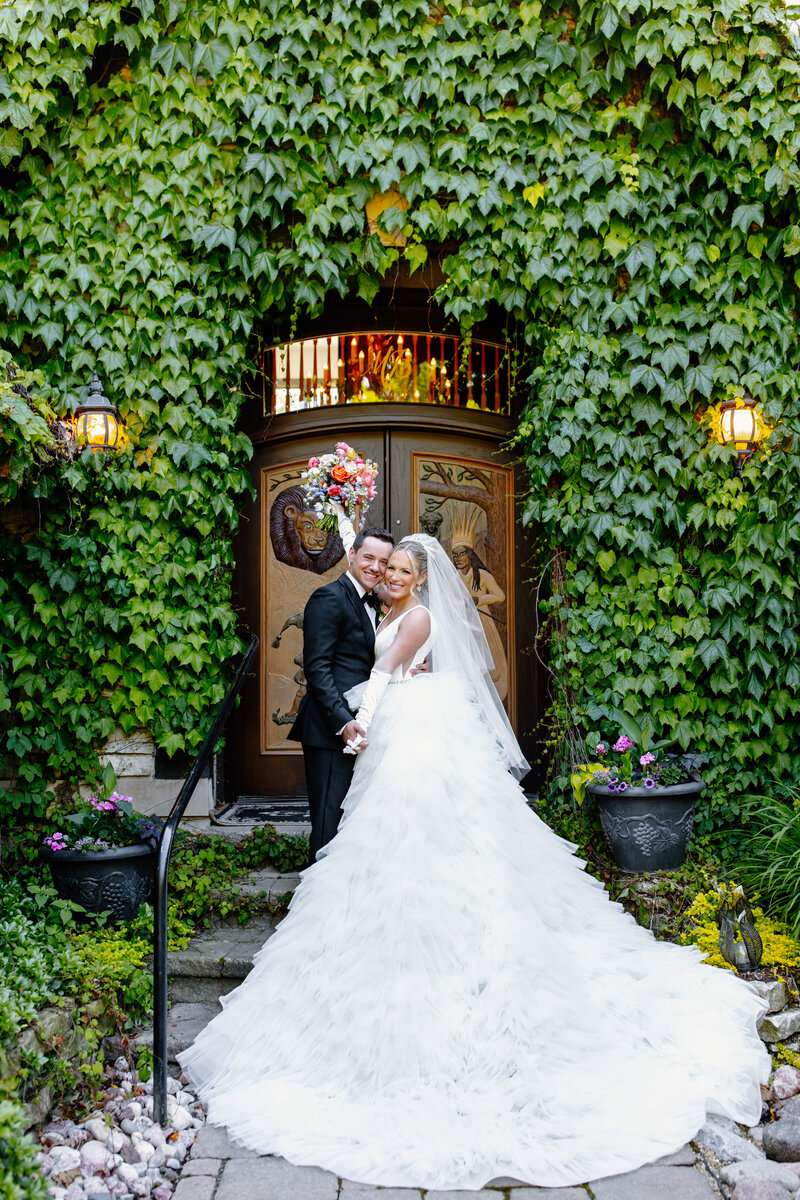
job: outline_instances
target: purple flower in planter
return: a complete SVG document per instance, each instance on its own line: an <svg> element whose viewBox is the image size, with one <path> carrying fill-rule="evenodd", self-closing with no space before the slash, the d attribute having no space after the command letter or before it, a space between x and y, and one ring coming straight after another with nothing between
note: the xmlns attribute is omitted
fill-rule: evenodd
<svg viewBox="0 0 800 1200"><path fill-rule="evenodd" d="M628 785L625 780L618 781L617 790L618 792L622 792L627 789Z"/></svg>
<svg viewBox="0 0 800 1200"><path fill-rule="evenodd" d="M49 847L52 851L57 851L67 849L68 847L63 833L58 832L44 839L45 845Z"/></svg>
<svg viewBox="0 0 800 1200"><path fill-rule="evenodd" d="M647 776L644 780L644 787L648 789L653 789L656 785L656 780L651 776Z"/></svg>

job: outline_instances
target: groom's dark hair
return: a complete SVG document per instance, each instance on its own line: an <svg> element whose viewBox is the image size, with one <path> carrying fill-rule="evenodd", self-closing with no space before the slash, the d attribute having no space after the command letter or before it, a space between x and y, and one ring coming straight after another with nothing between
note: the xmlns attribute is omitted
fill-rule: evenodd
<svg viewBox="0 0 800 1200"><path fill-rule="evenodd" d="M366 538L372 537L390 544L394 547L395 541L393 536L388 530L377 527L370 527L363 528L356 536L352 548L354 552L358 551Z"/></svg>

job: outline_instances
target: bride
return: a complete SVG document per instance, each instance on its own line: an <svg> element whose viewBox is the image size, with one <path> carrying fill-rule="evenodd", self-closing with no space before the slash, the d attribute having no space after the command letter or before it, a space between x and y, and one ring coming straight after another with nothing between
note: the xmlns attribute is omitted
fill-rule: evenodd
<svg viewBox="0 0 800 1200"><path fill-rule="evenodd" d="M764 1008L756 995L731 974L703 965L699 950L656 942L585 872L566 844L532 813L516 780L528 769L490 680L491 656L471 597L438 541L422 533L399 542L385 572L392 607L377 631L375 667L360 696L347 695L365 735L348 749L359 754L338 834L304 874L287 916L258 955L251 973L179 1061L208 1107L208 1117L248 1147L374 1185L476 1190L500 1175L543 1186L568 1185L627 1171L677 1149L694 1136L710 1111L750 1125L757 1123L770 1060L755 1030ZM428 655L430 671L411 674Z"/></svg>

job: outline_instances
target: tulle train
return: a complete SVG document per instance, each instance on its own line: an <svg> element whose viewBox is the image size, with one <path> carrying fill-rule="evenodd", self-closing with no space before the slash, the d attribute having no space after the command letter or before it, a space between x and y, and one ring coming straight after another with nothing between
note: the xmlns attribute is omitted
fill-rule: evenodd
<svg viewBox="0 0 800 1200"><path fill-rule="evenodd" d="M756 1031L763 1007L755 995L731 974L703 965L699 951L656 942L584 872L569 846L532 813L454 681L434 674L388 688L371 728L369 749L359 758L339 833L302 880L286 918L258 956L245 984L223 1000L224 1009L179 1060L209 1106L209 1118L247 1146L363 1182L391 1186L476 1189L502 1174L543 1186L567 1185L632 1169L686 1143L712 1110L749 1124L757 1123L770 1062Z"/></svg>

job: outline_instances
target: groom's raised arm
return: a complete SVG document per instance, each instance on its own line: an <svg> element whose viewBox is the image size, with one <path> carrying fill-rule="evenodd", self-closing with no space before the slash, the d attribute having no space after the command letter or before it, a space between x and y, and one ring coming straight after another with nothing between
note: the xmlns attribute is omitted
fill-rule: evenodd
<svg viewBox="0 0 800 1200"><path fill-rule="evenodd" d="M346 704L334 681L333 662L340 636L340 602L332 593L323 588L313 593L306 604L303 629L304 638L303 668L309 690L322 709L331 734L335 736L342 727L352 720L353 714Z"/></svg>

